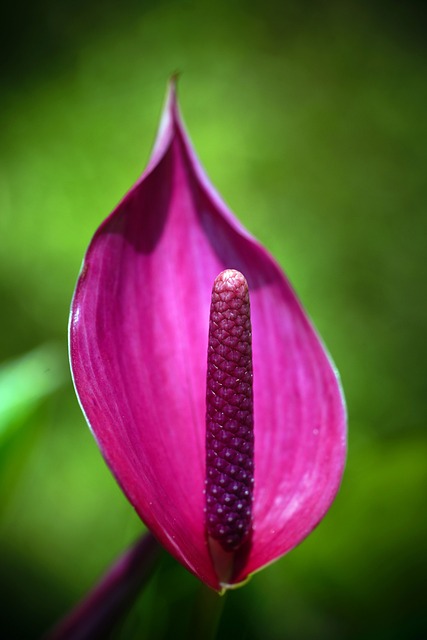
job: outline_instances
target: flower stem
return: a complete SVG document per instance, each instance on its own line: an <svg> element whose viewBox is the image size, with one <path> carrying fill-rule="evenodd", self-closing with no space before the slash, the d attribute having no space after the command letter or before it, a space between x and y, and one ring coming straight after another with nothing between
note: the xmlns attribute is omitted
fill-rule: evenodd
<svg viewBox="0 0 427 640"><path fill-rule="evenodd" d="M142 588L149 579L155 567L161 547L149 531L132 547L120 557L106 573L100 581L78 605L46 636L45 640L96 640L105 637L131 606Z"/></svg>
<svg viewBox="0 0 427 640"><path fill-rule="evenodd" d="M225 601L225 594L221 595L202 584L198 592L192 619L192 637L198 640L216 640L217 634Z"/></svg>

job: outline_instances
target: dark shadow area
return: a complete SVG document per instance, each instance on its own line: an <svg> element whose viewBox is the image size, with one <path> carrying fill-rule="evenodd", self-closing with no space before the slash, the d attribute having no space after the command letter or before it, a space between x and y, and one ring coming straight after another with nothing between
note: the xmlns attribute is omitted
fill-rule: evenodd
<svg viewBox="0 0 427 640"><path fill-rule="evenodd" d="M0 81L6 86L20 86L22 82L35 79L39 75L74 66L80 43L112 25L117 26L127 23L149 11L162 5L166 7L172 3L165 0L124 0L118 3L113 0L87 2L70 0L35 2L25 0L20 3L3 3L0 25ZM355 3L350 0L344 3L333 0L306 0L281 3L276 0L269 0L261 3L257 0L245 3L241 0L233 5L233 10L246 7L263 28L267 28L272 38L292 40L294 35L309 24L321 23L328 15L333 19L334 13L342 14L357 7L377 22L380 29L392 30L397 37L406 39L411 45L426 49L427 5L421 0L413 0L406 2L380 0Z"/></svg>
<svg viewBox="0 0 427 640"><path fill-rule="evenodd" d="M137 0L124 0L118 3L113 0L84 2L83 0L46 0L42 3L25 0L19 3L9 2L2 4L0 27L0 80L7 86L20 86L22 81L31 80L39 75L68 67L73 67L79 46L82 41L112 24L126 23L136 13L140 15L163 2L152 0L141 2Z"/></svg>
<svg viewBox="0 0 427 640"><path fill-rule="evenodd" d="M35 562L29 563L27 559L16 555L8 549L2 548L0 552L0 598L1 602L0 613L0 622L1 636L3 640L37 640L54 623L59 611L66 610L69 605L69 594L62 590L61 586L54 576L48 575L45 569L36 567Z"/></svg>
<svg viewBox="0 0 427 640"><path fill-rule="evenodd" d="M131 190L108 221L102 228L99 233L119 233L134 247L136 251L145 254L150 254L155 248L161 237L168 217L169 205L172 193L173 169L173 157L172 148L169 148L157 166L140 182Z"/></svg>

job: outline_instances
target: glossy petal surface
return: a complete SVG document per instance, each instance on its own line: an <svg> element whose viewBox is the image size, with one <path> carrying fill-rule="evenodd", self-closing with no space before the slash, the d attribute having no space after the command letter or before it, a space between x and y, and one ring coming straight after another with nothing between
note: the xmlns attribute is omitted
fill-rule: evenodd
<svg viewBox="0 0 427 640"><path fill-rule="evenodd" d="M249 285L252 312L255 426L255 483L252 543L236 553L234 584L295 546L314 528L329 507L338 488L345 460L345 413L343 399L333 366L287 281L274 260L237 222L209 183L191 147L181 122L172 86L154 150L146 172L97 231L87 251L73 301L70 325L70 354L75 385L85 415L106 461L132 504L162 544L191 571L215 590L221 588L207 546L204 515L206 358L210 298L213 280L223 269L232 268L244 273Z"/></svg>

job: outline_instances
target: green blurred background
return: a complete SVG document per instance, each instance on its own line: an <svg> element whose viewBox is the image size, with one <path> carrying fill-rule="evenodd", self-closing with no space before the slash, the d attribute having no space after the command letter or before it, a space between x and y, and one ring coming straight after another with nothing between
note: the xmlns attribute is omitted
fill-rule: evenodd
<svg viewBox="0 0 427 640"><path fill-rule="evenodd" d="M190 134L211 179L244 224L269 248L285 269L326 342L341 372L350 417L350 445L347 469L339 496L323 523L298 549L256 576L245 588L226 595L217 638L257 640L421 639L427 637L427 487L426 374L427 106L426 11L424 2L289 1L145 2L29 1L4 7L1 29L0 258L1 339L0 398L0 626L2 639L36 638L85 593L105 568L143 529L104 465L79 409L68 373L66 333L69 305L82 257L94 230L143 171L154 137L168 78L176 69L183 72L179 88L181 105ZM113 638L191 638L206 595L196 579L165 555L154 578Z"/></svg>

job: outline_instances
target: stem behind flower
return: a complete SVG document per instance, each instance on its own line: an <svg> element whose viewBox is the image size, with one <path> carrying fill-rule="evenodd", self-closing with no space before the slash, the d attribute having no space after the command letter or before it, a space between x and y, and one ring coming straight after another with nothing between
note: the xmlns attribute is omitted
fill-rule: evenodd
<svg viewBox="0 0 427 640"><path fill-rule="evenodd" d="M94 640L105 638L133 603L141 589L149 579L154 569L161 547L149 531L129 550L116 561L85 599L81 602L46 636L45 640Z"/></svg>

